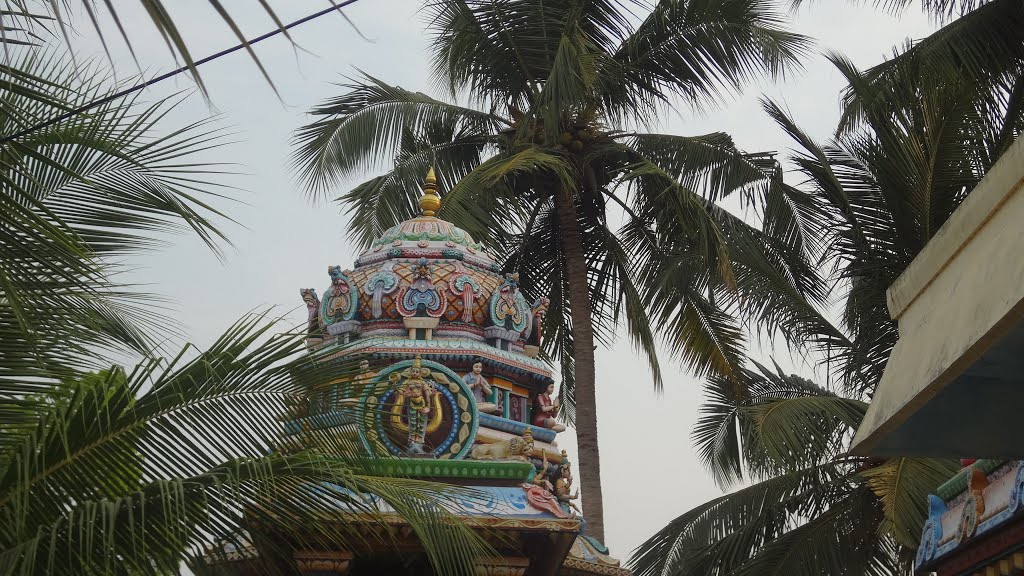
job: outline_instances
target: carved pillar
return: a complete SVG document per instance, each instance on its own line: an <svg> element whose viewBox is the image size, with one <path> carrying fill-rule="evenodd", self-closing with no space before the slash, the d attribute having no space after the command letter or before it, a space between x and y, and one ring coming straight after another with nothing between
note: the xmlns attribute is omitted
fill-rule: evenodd
<svg viewBox="0 0 1024 576"><path fill-rule="evenodd" d="M489 326L484 329L484 337L491 345L502 350L510 350L513 343L520 339L521 332L497 326Z"/></svg>
<svg viewBox="0 0 1024 576"><path fill-rule="evenodd" d="M419 340L432 340L433 336L433 331L439 323L439 318L431 317L403 317L403 324L409 331L409 338Z"/></svg>
<svg viewBox="0 0 1024 576"><path fill-rule="evenodd" d="M353 320L342 320L327 325L326 329L326 333L332 336L336 336L339 344L347 344L357 336L361 329L360 322Z"/></svg>

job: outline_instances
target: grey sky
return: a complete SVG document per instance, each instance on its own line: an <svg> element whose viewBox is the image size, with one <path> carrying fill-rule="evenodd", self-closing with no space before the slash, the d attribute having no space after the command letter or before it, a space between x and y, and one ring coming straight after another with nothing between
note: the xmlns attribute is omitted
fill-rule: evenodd
<svg viewBox="0 0 1024 576"><path fill-rule="evenodd" d="M370 41L361 39L339 16L324 17L292 31L304 52L296 52L283 37L267 41L256 48L279 90L280 101L245 54L239 52L202 68L215 110L223 115L221 125L234 129L236 143L204 154L209 161L235 163L246 175L229 179L247 205L218 203L246 228L230 225L225 227L236 247L221 263L195 238L174 238L170 248L131 263L139 268L133 278L151 285L154 292L170 298L191 342L205 347L230 323L248 311L273 305L297 324L305 319L297 289L328 286L327 265L351 266L354 251L344 236L345 222L334 204L313 205L289 177L290 134L303 121L307 108L343 90L333 85L359 68L390 83L438 95L429 83L425 33L418 0L363 0L345 11ZM598 350L598 400L607 539L614 556L624 559L633 548L674 517L721 493L697 460L689 439L701 398L701 382L667 364L665 394L656 396L644 364L623 340L611 348ZM805 130L820 140L828 137L837 117L840 76L820 55L807 60L804 71L777 83L755 84L725 107L666 116L660 131L675 134L699 134L720 130L729 132L742 149L788 151L791 146L783 134L761 111L757 100L762 93L785 104ZM912 9L896 19L868 6L837 0L810 2L793 16L793 29L819 39L818 50L839 50L863 68L878 62L907 38L920 38L933 29L926 18ZM235 44L234 36L203 0L175 0L171 5L197 58ZM174 66L161 40L152 32L147 18L129 1L123 14L139 61L149 77ZM247 35L254 36L274 27L254 0L227 2ZM327 0L271 1L285 22L326 7ZM211 108L195 95L172 114L167 125L194 121L209 115ZM79 19L80 36L76 41L79 56L103 55L85 19ZM113 42L115 66L123 78L138 72L126 49ZM147 100L194 87L185 76L150 89ZM815 375L809 365L794 365L784 353L778 362L806 376ZM571 430L559 435L559 443L575 457L575 442ZM751 355L767 360L771 349L755 345Z"/></svg>

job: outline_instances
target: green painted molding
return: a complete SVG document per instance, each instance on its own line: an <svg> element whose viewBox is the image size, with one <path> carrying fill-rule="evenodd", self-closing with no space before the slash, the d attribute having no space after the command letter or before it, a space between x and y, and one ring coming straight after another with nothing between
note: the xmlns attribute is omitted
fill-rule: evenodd
<svg viewBox="0 0 1024 576"><path fill-rule="evenodd" d="M525 482L534 469L532 463L517 461L448 460L418 458L380 458L376 459L359 459L360 463L373 473L393 477L421 477L493 480L511 480Z"/></svg>
<svg viewBox="0 0 1024 576"><path fill-rule="evenodd" d="M996 469L1008 462L1008 459L996 460L982 459L977 461L970 466L964 468L949 480L937 488L936 493L944 502L949 502L957 496L967 490L971 469L978 468L987 475L991 474Z"/></svg>

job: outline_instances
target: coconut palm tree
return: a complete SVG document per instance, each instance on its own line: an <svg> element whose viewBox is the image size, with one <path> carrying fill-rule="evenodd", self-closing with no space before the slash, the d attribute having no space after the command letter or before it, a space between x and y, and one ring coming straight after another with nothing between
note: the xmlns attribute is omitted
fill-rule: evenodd
<svg viewBox="0 0 1024 576"><path fill-rule="evenodd" d="M766 0L663 0L650 5L612 0L548 2L538 1L432 0L425 5L432 42L432 69L453 102L464 97L466 105L444 101L367 76L342 86L346 93L311 110L315 121L297 131L295 163L310 191L319 195L367 169L385 166L386 172L357 186L339 198L351 213L351 236L362 245L415 212L415 197L429 165L436 166L444 196L439 215L466 229L507 259L505 269L518 271L525 291L550 298L547 351L562 366L563 404L576 406L564 416L575 421L588 534L604 538L596 417L594 359L595 339L607 341L617 320L623 320L632 342L648 356L657 387L662 383L654 348L657 329L651 326L635 259L612 226L621 211L644 255L657 254L661 229L681 230L691 242L689 253L714 270L716 281L732 283L731 255L716 219L714 202L733 192L767 188L774 165L769 156L741 154L727 135L671 136L636 130L654 125L658 112L680 101L692 107L706 107L761 73L776 74L795 63L808 44L804 38L784 30L782 15ZM711 318L719 310L698 290L678 322L663 329L676 355L701 372L730 372L738 331L725 319Z"/></svg>
<svg viewBox="0 0 1024 576"><path fill-rule="evenodd" d="M810 138L774 103L765 102L765 109L800 147L791 160L806 184L790 190L789 198L805 198L795 203L806 249L823 263L832 284L845 290L841 303L841 328L833 327L817 306L781 290L766 305L775 308L775 320L792 324L828 362L827 373L837 379L825 387L765 369L745 372L743 394L737 395L733 384L713 378L694 437L701 457L722 485L753 479L754 484L695 508L672 522L638 549L632 561L637 574L907 574L925 515L926 495L958 469L957 461L902 458L876 459L849 456L847 449L898 336L897 327L887 314L885 292L1024 128L1020 95L1001 100L978 98L979 85L950 79L937 86L926 82L896 84L899 90L883 94L846 60L834 57L860 107L863 120L822 146Z"/></svg>

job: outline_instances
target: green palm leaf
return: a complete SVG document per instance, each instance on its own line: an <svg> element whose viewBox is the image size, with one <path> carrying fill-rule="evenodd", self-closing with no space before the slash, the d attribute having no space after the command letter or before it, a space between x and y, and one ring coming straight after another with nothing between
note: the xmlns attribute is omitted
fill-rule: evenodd
<svg viewBox="0 0 1024 576"><path fill-rule="evenodd" d="M866 480L866 484L876 496L884 508L885 520L881 527L884 531L892 533L899 544L914 550L920 541L921 528L927 517L927 498L940 485L945 482L960 470L960 463L954 460L947 460L912 458L893 458L878 466L864 470L860 473Z"/></svg>
<svg viewBox="0 0 1024 576"><path fill-rule="evenodd" d="M41 415L34 430L24 435L18 444L3 446L0 506L5 528L0 531L0 565L9 573L38 570L56 574L75 574L83 570L104 572L116 562L139 569L151 565L160 573L174 572L187 552L201 550L205 544L235 537L244 522L271 524L295 539L294 544L358 542L362 538L355 524L328 521L338 513L337 502L346 500L372 522L382 521L379 510L359 503L359 494L374 493L404 517L423 540L436 569L449 573L470 573L473 558L484 549L479 538L453 520L442 503L453 489L426 482L375 477L342 444L318 443L324 448L287 455L274 448L281 445L278 419L285 414L285 398L336 379L355 368L307 358L302 333L272 335L276 325L254 315L238 322L207 350L187 358L188 348L167 364L153 357L127 374L117 367L76 383L71 397ZM317 485L335 495L327 499Z"/></svg>

